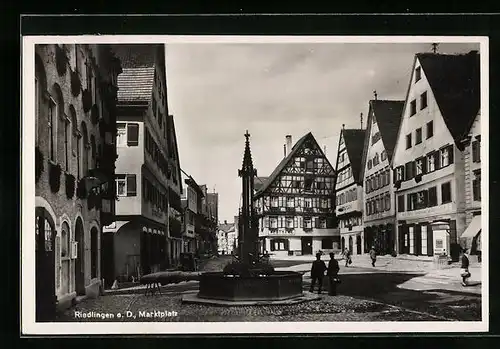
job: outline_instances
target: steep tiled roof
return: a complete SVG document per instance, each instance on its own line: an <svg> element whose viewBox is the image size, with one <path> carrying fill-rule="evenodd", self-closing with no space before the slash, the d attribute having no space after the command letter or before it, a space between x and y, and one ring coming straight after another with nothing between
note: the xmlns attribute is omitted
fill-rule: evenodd
<svg viewBox="0 0 500 349"><path fill-rule="evenodd" d="M122 73L118 77L118 102L149 102L152 96L152 92L154 81L154 67L142 67L140 68L124 68Z"/></svg>
<svg viewBox="0 0 500 349"><path fill-rule="evenodd" d="M460 140L469 130L480 108L480 54L476 51L472 51L467 54L446 54L420 53L416 55L428 81L445 122L458 147L460 147Z"/></svg>
<svg viewBox="0 0 500 349"><path fill-rule="evenodd" d="M268 177L254 177L254 189L255 191L259 191L260 189L264 184Z"/></svg>
<svg viewBox="0 0 500 349"><path fill-rule="evenodd" d="M361 165L365 138L366 130L358 129L343 129L342 131L345 144L354 179L355 182L360 183Z"/></svg>
<svg viewBox="0 0 500 349"><path fill-rule="evenodd" d="M402 118L402 114L404 106L404 101L384 100L370 100L370 108L372 108L378 127L388 158L389 162L391 161L394 149L397 141L398 131Z"/></svg>

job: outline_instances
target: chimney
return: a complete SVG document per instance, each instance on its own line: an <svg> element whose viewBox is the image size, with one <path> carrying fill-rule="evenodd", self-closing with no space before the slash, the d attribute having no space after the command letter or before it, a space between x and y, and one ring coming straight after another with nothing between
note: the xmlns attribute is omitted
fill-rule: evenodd
<svg viewBox="0 0 500 349"><path fill-rule="evenodd" d="M286 145L285 143L286 151L286 156L288 156L290 154L292 146L292 137L291 135L287 135L286 138Z"/></svg>
<svg viewBox="0 0 500 349"><path fill-rule="evenodd" d="M283 145L284 151L284 157L286 157L287 153L287 149L286 144Z"/></svg>
<svg viewBox="0 0 500 349"><path fill-rule="evenodd" d="M224 220L224 224L228 225L227 224L227 220Z"/></svg>

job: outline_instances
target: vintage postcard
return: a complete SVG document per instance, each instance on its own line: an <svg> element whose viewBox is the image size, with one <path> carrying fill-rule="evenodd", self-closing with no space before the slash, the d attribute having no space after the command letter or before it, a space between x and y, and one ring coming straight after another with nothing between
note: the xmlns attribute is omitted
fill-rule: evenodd
<svg viewBox="0 0 500 349"><path fill-rule="evenodd" d="M22 305L22 333L27 334L146 334L263 333L488 332L488 38L480 37L130 36L24 36L22 56Z"/></svg>

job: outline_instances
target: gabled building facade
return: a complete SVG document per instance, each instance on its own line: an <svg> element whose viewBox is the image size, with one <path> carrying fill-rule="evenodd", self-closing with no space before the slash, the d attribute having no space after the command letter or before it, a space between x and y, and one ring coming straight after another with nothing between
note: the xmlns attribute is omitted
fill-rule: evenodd
<svg viewBox="0 0 500 349"><path fill-rule="evenodd" d="M195 223L198 215L202 210L202 200L204 193L193 178L190 176L184 179L185 184L182 199L184 212L183 227L183 252L196 253L196 248Z"/></svg>
<svg viewBox="0 0 500 349"><path fill-rule="evenodd" d="M201 210L196 217L195 222L196 251L201 254L214 253L217 251L217 229L218 224L217 220L218 208L218 193L209 193L206 185L199 185L203 195L201 197Z"/></svg>
<svg viewBox="0 0 500 349"><path fill-rule="evenodd" d="M401 124L392 162L396 192L397 208L398 252L402 254L425 255L429 256L440 255L457 259L459 252L459 238L466 226L466 207L464 191L465 167L462 140L469 130L480 109L479 73L479 55L476 50L467 54L455 55L428 53L420 53L415 56Z"/></svg>
<svg viewBox="0 0 500 349"><path fill-rule="evenodd" d="M56 308L63 309L69 307L77 296L99 296L101 285L101 228L114 220L114 179L116 148L112 138L115 132L117 78L121 71L121 67L109 45L45 44L35 46L34 116L35 134L35 228L36 250L35 263L36 321L52 321Z"/></svg>
<svg viewBox="0 0 500 349"><path fill-rule="evenodd" d="M109 287L114 280L126 281L163 269L173 264L172 246L171 237L181 240L180 212L172 224L172 206L181 212L180 193L180 168L171 165L171 158L178 158L175 142L173 124L169 118L166 94L165 53L164 45L137 44L139 45L114 45L113 47L123 63L123 71L118 81L118 113L116 125L116 142L118 157L116 164L116 220L104 229L103 242L106 258L103 276Z"/></svg>
<svg viewBox="0 0 500 349"><path fill-rule="evenodd" d="M261 253L268 252L278 255L309 255L320 250L327 251L339 250L339 236L334 213L334 193L335 171L318 144L311 132L303 136L292 148L292 140L290 135L286 137L285 152L283 159L270 176L266 178L254 196L256 210L259 217L259 236L261 240Z"/></svg>
<svg viewBox="0 0 500 349"><path fill-rule="evenodd" d="M366 131L362 129L345 129L343 128L341 132L337 156L335 189L336 199L336 215L339 222L341 249L349 249L353 255L363 254L365 251L364 245L363 224L363 185L361 174L362 159L365 136Z"/></svg>
<svg viewBox="0 0 500 349"><path fill-rule="evenodd" d="M369 101L369 109L366 134L364 145L361 175L364 182L363 204L364 210L363 220L364 230L364 245L365 251L369 251L372 245L379 254L392 254L397 248L396 243L395 210L394 191L390 161L392 157L401 118L404 101L375 100Z"/></svg>
<svg viewBox="0 0 500 349"><path fill-rule="evenodd" d="M221 255L229 255L236 251L234 250L235 244L236 234L235 223L229 223L225 220L223 224L219 224L217 236L218 252Z"/></svg>
<svg viewBox="0 0 500 349"><path fill-rule="evenodd" d="M482 229L481 222L481 117L479 113L474 121L470 130L462 141L464 149L465 185L464 191L465 195L466 229L460 237L462 247L468 248L470 255L475 257L480 263L481 259L481 233Z"/></svg>

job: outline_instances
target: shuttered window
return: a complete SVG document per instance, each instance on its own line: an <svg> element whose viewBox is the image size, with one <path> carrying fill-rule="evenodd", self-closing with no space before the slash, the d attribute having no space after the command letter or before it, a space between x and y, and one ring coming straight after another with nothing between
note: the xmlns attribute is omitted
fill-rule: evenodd
<svg viewBox="0 0 500 349"><path fill-rule="evenodd" d="M137 190L136 175L134 174L128 174L126 178L127 181L126 186L127 192L127 196L136 196L137 194Z"/></svg>
<svg viewBox="0 0 500 349"><path fill-rule="evenodd" d="M130 146L138 146L139 130L139 125L135 123L128 123L127 126L127 145Z"/></svg>

